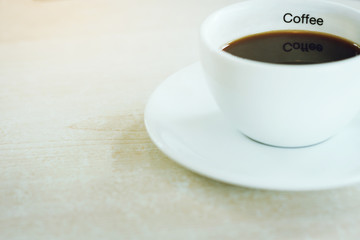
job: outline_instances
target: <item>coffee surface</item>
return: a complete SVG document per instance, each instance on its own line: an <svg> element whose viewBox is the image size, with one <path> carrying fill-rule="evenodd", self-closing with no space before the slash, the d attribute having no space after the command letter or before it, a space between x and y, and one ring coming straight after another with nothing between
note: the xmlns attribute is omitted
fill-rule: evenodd
<svg viewBox="0 0 360 240"><path fill-rule="evenodd" d="M265 62L284 64L310 64L330 62L346 59L360 54L360 46L357 44L348 40L334 35L323 33L310 31L296 30L280 30L278 31L270 31L247 36L231 42L224 46L223 50L233 55L243 58Z"/></svg>

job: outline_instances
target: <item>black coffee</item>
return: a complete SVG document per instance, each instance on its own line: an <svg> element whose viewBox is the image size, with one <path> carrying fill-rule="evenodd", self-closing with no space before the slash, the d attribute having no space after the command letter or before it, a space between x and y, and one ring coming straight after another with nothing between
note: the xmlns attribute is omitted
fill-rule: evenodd
<svg viewBox="0 0 360 240"><path fill-rule="evenodd" d="M277 31L271 31L247 36L228 43L223 49L225 51L233 55L244 58L265 62L287 64L309 64L331 62L346 59L360 54L360 45L343 38L334 35L323 33L310 31L296 30L281 30Z"/></svg>

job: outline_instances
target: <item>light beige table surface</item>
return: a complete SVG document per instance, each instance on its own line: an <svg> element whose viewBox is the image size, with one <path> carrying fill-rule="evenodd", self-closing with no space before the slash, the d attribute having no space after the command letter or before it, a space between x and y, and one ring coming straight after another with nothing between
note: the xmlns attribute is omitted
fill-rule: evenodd
<svg viewBox="0 0 360 240"><path fill-rule="evenodd" d="M180 166L162 154L148 137L143 121L144 107L152 91L170 74L198 60L198 29L201 22L210 12L235 0L50 0L0 0L0 239L193 239L360 239L360 185L329 191L292 193L255 190L220 183L198 175Z"/></svg>

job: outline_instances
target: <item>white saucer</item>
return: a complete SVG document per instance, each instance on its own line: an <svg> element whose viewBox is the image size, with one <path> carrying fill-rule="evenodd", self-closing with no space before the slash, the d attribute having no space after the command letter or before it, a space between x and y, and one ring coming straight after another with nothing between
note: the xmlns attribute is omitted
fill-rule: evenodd
<svg viewBox="0 0 360 240"><path fill-rule="evenodd" d="M148 133L155 144L168 156L178 163L187 168L202 175L231 184L263 189L296 191L330 189L360 182L360 117L358 116L349 126L336 136L325 142L315 146L304 148L279 148L267 146L250 140L232 127L222 115L207 89L200 64L196 63L183 69L171 76L158 87L151 97L145 111L145 122Z"/></svg>

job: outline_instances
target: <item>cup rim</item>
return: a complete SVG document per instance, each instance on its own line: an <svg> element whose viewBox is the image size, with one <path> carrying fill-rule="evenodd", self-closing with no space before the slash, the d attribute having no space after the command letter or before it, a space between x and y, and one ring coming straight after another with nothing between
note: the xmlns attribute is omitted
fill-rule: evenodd
<svg viewBox="0 0 360 240"><path fill-rule="evenodd" d="M252 65L256 65L266 67L271 67L275 68L279 67L284 68L309 68L330 67L334 65L338 66L346 64L350 64L353 62L360 62L360 54L349 58L329 62L310 64L286 64L278 63L266 62L244 58L236 56L222 50L220 46L218 48L214 48L205 37L205 28L214 17L218 16L222 12L235 7L240 7L245 4L253 4L261 7L261 2L269 3L271 1L272 3L276 2L280 3L281 2L295 2L300 4L317 3L322 3L339 7L355 12L360 16L360 8L358 9L353 7L336 1L330 0L304 0L300 2L294 0L245 0L240 2L234 3L219 9L208 15L202 23L200 29L200 36L201 44L205 45L208 50L213 53L218 55L218 56L233 62L238 63ZM360 42L357 44L360 45Z"/></svg>

